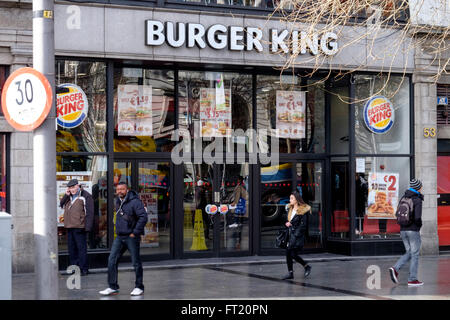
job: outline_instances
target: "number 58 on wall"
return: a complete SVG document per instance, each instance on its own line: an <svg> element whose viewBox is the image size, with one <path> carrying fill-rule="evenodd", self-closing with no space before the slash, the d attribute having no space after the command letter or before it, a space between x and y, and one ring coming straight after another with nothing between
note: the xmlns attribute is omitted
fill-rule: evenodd
<svg viewBox="0 0 450 320"><path fill-rule="evenodd" d="M423 134L425 138L431 137L432 138L436 136L436 129L434 127L428 128L427 127L423 129Z"/></svg>

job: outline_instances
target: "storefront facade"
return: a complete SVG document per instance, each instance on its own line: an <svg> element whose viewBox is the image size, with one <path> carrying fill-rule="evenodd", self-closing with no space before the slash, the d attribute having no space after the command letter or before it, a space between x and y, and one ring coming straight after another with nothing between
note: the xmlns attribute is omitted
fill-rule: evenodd
<svg viewBox="0 0 450 320"><path fill-rule="evenodd" d="M345 45L359 30L350 28L342 34L317 35L318 42L311 41L298 57L296 68L280 73L290 49L287 42L289 26L256 11L237 11L233 15L199 9L166 8L72 3L55 3L55 80L58 87L57 172L58 199L65 190L65 183L72 178L78 178L95 199L95 229L88 239L90 267L105 266L114 235L114 187L121 179L139 193L149 214L141 252L145 261L184 258L284 254L274 243L276 232L283 224L286 204L292 191L297 189L311 208L305 252L332 252L350 255L400 254L403 250L397 224L388 215L414 175L423 181L426 198L424 205L423 253L436 253L438 249L436 206L436 157L430 159L430 151L436 153L436 141L420 135L424 126L436 126L435 105L428 103L433 97L433 84L414 67L414 51L402 50L402 54L381 60L367 56L368 39L349 45ZM67 268L68 258L65 230L58 216L59 268ZM374 44L382 48L393 45L396 32ZM378 133L369 118L378 115L386 121ZM300 107L298 114L287 108L292 101ZM373 105L389 106L390 110L372 109ZM379 101L368 101L375 92L379 94ZM317 59L327 62L315 71ZM215 114L209 113L212 106L221 109Z"/></svg>

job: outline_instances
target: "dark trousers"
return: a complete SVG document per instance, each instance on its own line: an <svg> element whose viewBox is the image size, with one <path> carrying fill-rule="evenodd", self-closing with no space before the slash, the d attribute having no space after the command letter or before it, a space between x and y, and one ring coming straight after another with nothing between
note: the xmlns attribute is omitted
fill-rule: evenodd
<svg viewBox="0 0 450 320"><path fill-rule="evenodd" d="M68 237L68 241L69 261L70 265L75 265L79 266L82 272L88 272L87 243L87 234L84 229L74 228L67 229Z"/></svg>
<svg viewBox="0 0 450 320"><path fill-rule="evenodd" d="M108 283L110 288L115 290L119 290L118 279L118 262L127 249L130 253L136 277L135 282L135 287L144 290L143 279L143 272L142 263L140 257L140 239L139 235L134 238L129 237L117 236L113 242L111 250L108 261Z"/></svg>
<svg viewBox="0 0 450 320"><path fill-rule="evenodd" d="M294 260L299 263L304 267L308 264L299 256L299 251L300 253L301 249L295 248L287 248L286 251L286 259L288 270L289 271L293 271L293 260Z"/></svg>

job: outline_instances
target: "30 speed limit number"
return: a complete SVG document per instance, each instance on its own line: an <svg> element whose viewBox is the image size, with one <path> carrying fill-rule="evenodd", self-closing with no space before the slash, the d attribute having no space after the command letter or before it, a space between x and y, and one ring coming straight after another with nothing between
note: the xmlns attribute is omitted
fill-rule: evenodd
<svg viewBox="0 0 450 320"><path fill-rule="evenodd" d="M40 126L47 116L50 111L52 103L52 91L50 83L43 74L32 68L22 68L17 70L10 75L5 83L2 94L2 109L6 119L15 129L22 131L30 131Z"/></svg>

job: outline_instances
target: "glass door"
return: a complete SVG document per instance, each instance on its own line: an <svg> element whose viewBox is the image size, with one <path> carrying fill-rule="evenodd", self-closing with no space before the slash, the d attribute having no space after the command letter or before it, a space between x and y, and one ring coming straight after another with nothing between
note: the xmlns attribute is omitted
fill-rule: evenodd
<svg viewBox="0 0 450 320"><path fill-rule="evenodd" d="M170 163L144 160L132 160L116 161L114 164L114 189L120 181L127 182L129 188L138 195L144 206L147 212L148 220L141 238L141 255L170 254L171 240L171 212L170 199L171 195L170 180ZM114 237L117 235L114 229ZM114 223L115 221L115 211L114 213Z"/></svg>
<svg viewBox="0 0 450 320"><path fill-rule="evenodd" d="M249 228L250 207L249 207L251 191L249 187L251 185L249 177L249 166L247 162L242 164L224 164L218 165L218 171L220 191L220 205L219 209L220 227L220 252L233 252L248 251L250 235Z"/></svg>

